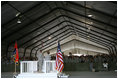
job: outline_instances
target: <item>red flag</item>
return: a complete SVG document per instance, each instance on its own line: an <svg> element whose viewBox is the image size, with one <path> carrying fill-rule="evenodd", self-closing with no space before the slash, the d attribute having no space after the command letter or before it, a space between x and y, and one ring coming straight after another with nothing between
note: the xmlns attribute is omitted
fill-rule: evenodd
<svg viewBox="0 0 118 79"><path fill-rule="evenodd" d="M14 48L18 49L17 48L17 42L15 42L15 44Z"/></svg>
<svg viewBox="0 0 118 79"><path fill-rule="evenodd" d="M17 42L16 42L14 47L16 50L16 54L15 63L18 64L19 58L18 50L17 46Z"/></svg>

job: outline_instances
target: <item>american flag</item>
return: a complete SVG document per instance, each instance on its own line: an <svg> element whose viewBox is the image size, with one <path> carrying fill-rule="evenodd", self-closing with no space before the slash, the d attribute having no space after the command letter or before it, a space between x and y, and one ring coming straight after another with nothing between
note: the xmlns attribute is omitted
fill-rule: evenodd
<svg viewBox="0 0 118 79"><path fill-rule="evenodd" d="M58 41L58 44L56 56L56 70L60 72L62 72L62 71L64 67L63 60L62 51L61 53L60 43Z"/></svg>

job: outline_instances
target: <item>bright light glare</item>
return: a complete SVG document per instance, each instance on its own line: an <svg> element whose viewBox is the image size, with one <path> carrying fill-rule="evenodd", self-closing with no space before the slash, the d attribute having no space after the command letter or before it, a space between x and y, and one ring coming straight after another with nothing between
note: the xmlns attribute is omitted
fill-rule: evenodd
<svg viewBox="0 0 118 79"><path fill-rule="evenodd" d="M84 54L82 54L72 54L75 56L80 56Z"/></svg>
<svg viewBox="0 0 118 79"><path fill-rule="evenodd" d="M51 39L51 36L49 36L48 39Z"/></svg>
<svg viewBox="0 0 118 79"><path fill-rule="evenodd" d="M17 23L21 24L20 23L22 22L18 19Z"/></svg>
<svg viewBox="0 0 118 79"><path fill-rule="evenodd" d="M89 14L88 17L92 17L94 15Z"/></svg>

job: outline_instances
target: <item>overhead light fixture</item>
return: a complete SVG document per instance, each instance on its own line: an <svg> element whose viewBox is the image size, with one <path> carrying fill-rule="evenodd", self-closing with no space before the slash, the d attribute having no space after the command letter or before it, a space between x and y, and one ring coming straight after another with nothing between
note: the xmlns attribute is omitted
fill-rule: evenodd
<svg viewBox="0 0 118 79"><path fill-rule="evenodd" d="M88 26L93 24L93 22L85 22L90 25L86 25Z"/></svg>
<svg viewBox="0 0 118 79"><path fill-rule="evenodd" d="M51 39L51 36L49 36L48 39Z"/></svg>
<svg viewBox="0 0 118 79"><path fill-rule="evenodd" d="M91 36L86 36L89 38Z"/></svg>
<svg viewBox="0 0 118 79"><path fill-rule="evenodd" d="M94 15L89 14L88 17L92 17Z"/></svg>
<svg viewBox="0 0 118 79"><path fill-rule="evenodd" d="M16 15L17 18L21 13L19 11Z"/></svg>
<svg viewBox="0 0 118 79"><path fill-rule="evenodd" d="M21 12L19 12L16 14L17 20L18 18L17 23L20 24L21 22Z"/></svg>
<svg viewBox="0 0 118 79"><path fill-rule="evenodd" d="M18 19L17 22L19 24L22 22L20 21L22 20Z"/></svg>

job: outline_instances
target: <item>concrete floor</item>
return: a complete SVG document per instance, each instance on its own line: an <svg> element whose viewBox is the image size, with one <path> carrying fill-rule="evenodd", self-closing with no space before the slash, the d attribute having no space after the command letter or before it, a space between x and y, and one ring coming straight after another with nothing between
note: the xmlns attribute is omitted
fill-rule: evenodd
<svg viewBox="0 0 118 79"><path fill-rule="evenodd" d="M13 73L15 72L1 72L1 78L13 78ZM19 72L18 71L18 73L19 73Z"/></svg>
<svg viewBox="0 0 118 79"><path fill-rule="evenodd" d="M71 70L70 72L66 72L64 73L69 74L69 78L117 78L117 72L113 71L109 71L105 72L106 71L102 72L97 72L83 71L74 71L72 72ZM1 74L1 78L13 78L13 72L2 72Z"/></svg>
<svg viewBox="0 0 118 79"><path fill-rule="evenodd" d="M78 72L72 71L74 72L70 71L72 72L65 72L65 73L70 75L69 78L117 78L117 72L113 71L109 71L105 72L106 71L101 72L97 72L83 71L79 72L78 70Z"/></svg>

